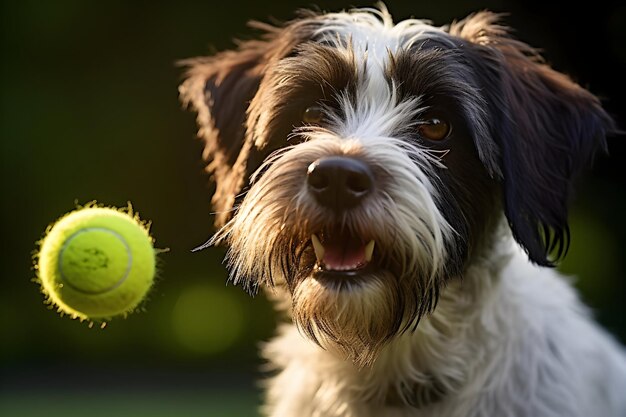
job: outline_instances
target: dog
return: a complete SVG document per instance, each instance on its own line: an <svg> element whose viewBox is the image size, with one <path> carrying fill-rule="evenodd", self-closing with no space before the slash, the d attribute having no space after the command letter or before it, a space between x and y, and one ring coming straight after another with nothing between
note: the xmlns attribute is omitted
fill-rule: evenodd
<svg viewBox="0 0 626 417"><path fill-rule="evenodd" d="M617 129L595 96L546 64L536 50L513 37L499 15L485 10L440 28L415 18L395 24L383 5L375 9L358 9L337 13L303 12L285 25L250 24L263 33L259 39L240 42L236 49L185 61L186 75L179 89L183 103L197 112L199 135L206 145L204 155L216 184L213 200L218 231L206 245L225 244L231 281L254 293L263 288L285 318L275 337L261 348L273 374L267 379L263 414L272 417L418 417L576 417L626 417L626 356L620 344L595 324L570 283L552 267L566 254L570 236L567 219L574 180L606 146L606 137Z"/></svg>

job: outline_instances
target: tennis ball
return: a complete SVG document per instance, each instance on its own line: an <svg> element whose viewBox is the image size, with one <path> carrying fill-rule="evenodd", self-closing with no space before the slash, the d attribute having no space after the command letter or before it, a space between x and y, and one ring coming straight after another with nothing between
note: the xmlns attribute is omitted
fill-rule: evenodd
<svg viewBox="0 0 626 417"><path fill-rule="evenodd" d="M65 215L48 229L46 236L40 243L37 267L39 281L50 302L57 306L60 312L82 320L105 319L132 312L143 299L152 285L155 273L155 251L147 228L137 217L114 208L88 206Z"/></svg>

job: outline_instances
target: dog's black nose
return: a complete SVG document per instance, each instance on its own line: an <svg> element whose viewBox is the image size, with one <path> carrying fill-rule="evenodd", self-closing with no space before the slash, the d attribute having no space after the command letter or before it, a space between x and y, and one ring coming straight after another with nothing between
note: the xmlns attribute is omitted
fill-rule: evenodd
<svg viewBox="0 0 626 417"><path fill-rule="evenodd" d="M308 167L307 185L310 193L314 196L318 203L335 211L342 211L358 205L361 201L373 188L373 174L367 164L354 158L337 156L320 158Z"/></svg>

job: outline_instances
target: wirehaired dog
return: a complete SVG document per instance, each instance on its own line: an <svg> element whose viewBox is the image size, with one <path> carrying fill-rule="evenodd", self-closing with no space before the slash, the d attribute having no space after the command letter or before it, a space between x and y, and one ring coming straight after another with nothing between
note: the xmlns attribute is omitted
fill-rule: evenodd
<svg viewBox="0 0 626 417"><path fill-rule="evenodd" d="M441 28L413 19L394 24L384 6L329 14L304 13L281 28L254 22L253 26L264 31L261 39L240 42L237 49L186 61L187 76L180 88L182 100L197 112L208 168L217 183L213 200L219 230L209 244L226 243L231 280L254 293L262 286L288 318L262 352L276 372L267 382L265 414L273 417L338 416L347 417L388 416L455 417L626 416L626 357L621 347L594 323L567 280L550 267L567 252L569 237L567 215L573 180L606 145L605 136L616 128L596 97L548 66L533 48L513 38L495 13L480 12Z"/></svg>

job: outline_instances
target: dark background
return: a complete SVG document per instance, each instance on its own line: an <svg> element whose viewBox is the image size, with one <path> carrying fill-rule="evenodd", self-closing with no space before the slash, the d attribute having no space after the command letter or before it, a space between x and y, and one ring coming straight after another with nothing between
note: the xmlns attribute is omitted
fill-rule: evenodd
<svg viewBox="0 0 626 417"><path fill-rule="evenodd" d="M251 19L290 19L295 9L311 5L306 2L231 0L226 2L70 1L28 1L2 2L1 116L0 127L2 202L0 240L2 245L0 305L0 416L49 415L252 416L259 401L255 381L258 375L257 342L271 337L275 318L263 296L252 299L239 288L227 285L221 250L189 251L211 236L210 187L201 162L201 144L195 137L194 114L182 111L176 94L182 71L174 65L177 60L231 47L233 37L249 38L254 35L244 24ZM93 200L109 205L125 206L129 200L144 219L150 220L157 247L171 249L161 256L161 274L143 312L112 321L104 330L62 317L43 305L44 298L33 280L32 253L47 226L62 214ZM506 19L519 38L543 50L548 62L603 98L606 108L626 128L625 94L626 54L626 7L623 2L598 1L576 7L545 1L486 0L482 1L389 1L387 5L397 21L408 17L429 18L439 26L483 8L510 13ZM626 204L623 168L626 151L623 136L610 140L610 157L601 157L593 171L580 184L571 217L573 236L572 248L561 269L578 277L576 284L600 322L624 342L626 337L624 296L626 292ZM316 5L333 11L352 6L352 2L319 1Z"/></svg>

